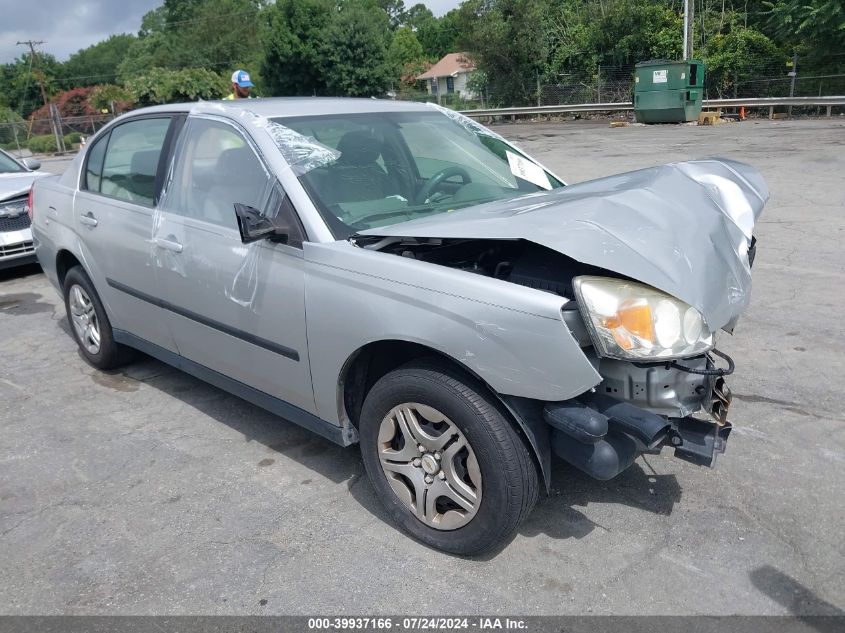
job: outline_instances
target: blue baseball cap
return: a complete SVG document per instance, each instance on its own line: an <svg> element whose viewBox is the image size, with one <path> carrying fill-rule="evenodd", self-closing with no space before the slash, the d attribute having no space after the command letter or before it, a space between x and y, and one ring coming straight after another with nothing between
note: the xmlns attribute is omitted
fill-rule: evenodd
<svg viewBox="0 0 845 633"><path fill-rule="evenodd" d="M233 83L237 84L241 87L252 87L255 85L251 82L249 74L243 70L238 70L233 73L231 80Z"/></svg>

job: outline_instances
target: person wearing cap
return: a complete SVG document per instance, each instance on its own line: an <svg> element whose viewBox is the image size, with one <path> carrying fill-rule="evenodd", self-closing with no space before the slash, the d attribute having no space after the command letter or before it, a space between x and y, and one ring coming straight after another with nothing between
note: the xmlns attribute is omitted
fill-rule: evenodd
<svg viewBox="0 0 845 633"><path fill-rule="evenodd" d="M233 92L224 99L229 100L248 98L251 98L250 92L254 84L251 82L249 74L243 70L236 70L231 77Z"/></svg>

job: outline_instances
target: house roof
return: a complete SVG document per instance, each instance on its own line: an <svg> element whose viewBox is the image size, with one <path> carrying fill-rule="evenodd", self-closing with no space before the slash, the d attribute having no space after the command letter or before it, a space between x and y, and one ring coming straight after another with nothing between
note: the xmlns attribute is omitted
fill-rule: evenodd
<svg viewBox="0 0 845 633"><path fill-rule="evenodd" d="M455 76L460 73L470 72L475 69L475 65L469 58L467 53L449 53L423 74L417 76L416 80L434 79L432 78Z"/></svg>

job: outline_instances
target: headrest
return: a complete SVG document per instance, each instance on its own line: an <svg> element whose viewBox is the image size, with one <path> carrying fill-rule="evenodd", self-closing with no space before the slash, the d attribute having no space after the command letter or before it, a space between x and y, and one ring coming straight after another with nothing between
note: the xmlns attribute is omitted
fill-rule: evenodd
<svg viewBox="0 0 845 633"><path fill-rule="evenodd" d="M160 153L159 149L137 151L132 157L130 165L130 173L141 176L154 177L156 174Z"/></svg>
<svg viewBox="0 0 845 633"><path fill-rule="evenodd" d="M230 180L239 176L243 172L253 166L255 161L252 157L252 151L246 146L227 149L221 152L217 160L217 174L225 177Z"/></svg>
<svg viewBox="0 0 845 633"><path fill-rule="evenodd" d="M343 136L338 144L337 149L342 153L339 162L359 166L367 165L376 161L381 154L382 143L369 132L362 130L349 132Z"/></svg>

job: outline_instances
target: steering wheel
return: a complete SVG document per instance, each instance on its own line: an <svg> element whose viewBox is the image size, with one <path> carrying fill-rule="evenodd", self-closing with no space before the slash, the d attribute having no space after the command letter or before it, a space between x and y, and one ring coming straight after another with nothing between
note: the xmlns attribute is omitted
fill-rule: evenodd
<svg viewBox="0 0 845 633"><path fill-rule="evenodd" d="M471 182L471 177L467 170L459 166L451 166L443 169L431 177L423 186L416 196L414 202L416 204L424 204L445 180L454 176L460 176L462 181L462 186Z"/></svg>

